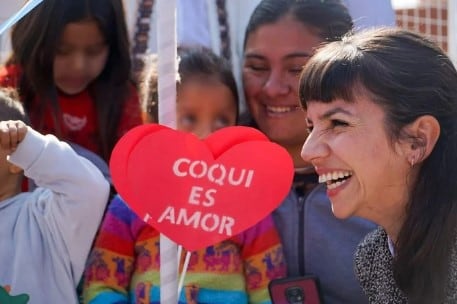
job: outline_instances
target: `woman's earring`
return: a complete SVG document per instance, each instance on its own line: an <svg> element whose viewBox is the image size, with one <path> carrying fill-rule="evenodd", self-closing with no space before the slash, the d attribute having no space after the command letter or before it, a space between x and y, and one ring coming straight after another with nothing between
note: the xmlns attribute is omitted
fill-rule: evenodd
<svg viewBox="0 0 457 304"><path fill-rule="evenodd" d="M411 158L409 162L412 168L414 166L415 162L415 157L414 156L412 157Z"/></svg>

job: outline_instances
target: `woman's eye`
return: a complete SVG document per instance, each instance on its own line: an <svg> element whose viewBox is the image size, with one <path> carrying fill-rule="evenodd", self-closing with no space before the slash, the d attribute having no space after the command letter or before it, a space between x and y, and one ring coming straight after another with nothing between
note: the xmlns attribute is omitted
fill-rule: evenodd
<svg viewBox="0 0 457 304"><path fill-rule="evenodd" d="M251 66L250 68L255 71L267 71L268 69L267 67L261 66Z"/></svg>
<svg viewBox="0 0 457 304"><path fill-rule="evenodd" d="M302 71L302 66L298 67L295 67L291 68L287 71L290 71L288 72L295 75L299 75Z"/></svg>
<svg viewBox="0 0 457 304"><path fill-rule="evenodd" d="M350 125L346 122L341 120L333 119L335 120L331 120L331 126L332 128L339 127L345 127Z"/></svg>
<svg viewBox="0 0 457 304"><path fill-rule="evenodd" d="M246 64L246 67L251 70L254 71L259 72L263 71L267 71L268 69L268 67L266 65L262 64L256 64L250 63L252 64Z"/></svg>

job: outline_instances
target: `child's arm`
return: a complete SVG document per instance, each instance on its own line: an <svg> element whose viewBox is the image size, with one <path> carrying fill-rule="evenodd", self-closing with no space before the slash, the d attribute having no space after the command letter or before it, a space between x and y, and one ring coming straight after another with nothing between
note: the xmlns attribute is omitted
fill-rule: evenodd
<svg viewBox="0 0 457 304"><path fill-rule="evenodd" d="M111 202L100 229L94 246L91 252L86 268L84 278L84 287L83 291L84 303L91 304L102 304L106 303L127 304L133 302L129 300L129 287L132 283L131 280L136 258L135 248L136 238L134 228L140 221L136 215L126 206L118 195Z"/></svg>
<svg viewBox="0 0 457 304"><path fill-rule="evenodd" d="M248 293L249 303L260 303L265 304L271 302L268 292L268 285L271 279L285 277L286 273L285 261L279 235L275 225L271 216L268 216L260 222L243 233L243 243L241 256L242 256L246 281L246 289Z"/></svg>
<svg viewBox="0 0 457 304"><path fill-rule="evenodd" d="M32 178L41 189L36 189L37 201L27 206L34 221L42 227L43 242L48 242L53 249L58 251L57 257L70 268L76 286L82 274L87 256L108 199L109 185L97 168L84 158L77 155L69 145L60 141L52 135L44 136L22 123L23 122L0 122L2 148L9 148L10 154L9 161L23 169L26 176Z"/></svg>

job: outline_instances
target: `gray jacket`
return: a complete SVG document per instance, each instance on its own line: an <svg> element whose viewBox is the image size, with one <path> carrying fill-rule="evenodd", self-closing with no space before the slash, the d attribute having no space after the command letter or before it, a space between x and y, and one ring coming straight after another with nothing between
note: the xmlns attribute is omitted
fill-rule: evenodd
<svg viewBox="0 0 457 304"><path fill-rule="evenodd" d="M375 304L382 304L386 303L397 304L404 304L409 302L402 292L401 292L395 283L392 269L393 257L388 247L387 234L381 227L367 236L357 249L355 261L357 275L364 290L369 298L370 303ZM451 304L457 303L457 242L451 257L451 264L449 270L449 277L446 296L444 303Z"/></svg>
<svg viewBox="0 0 457 304"><path fill-rule="evenodd" d="M375 229L376 225L368 221L358 218L343 220L338 219L333 215L330 202L326 194L326 189L324 185L318 185L308 193L300 196L297 191L293 189L280 206L274 211L273 216L282 240L287 264L289 277L298 276L305 274L315 274L319 279L321 292L325 304L336 304L343 303L357 304L369 303L354 275L354 255L356 247L366 234Z"/></svg>
<svg viewBox="0 0 457 304"><path fill-rule="evenodd" d="M5 286L11 286L10 294L23 300L30 299L29 304L68 304L77 303L76 287L82 275L88 254L102 217L109 196L109 185L95 166L84 158L77 155L66 143L58 141L56 137L50 135L44 136L29 128L24 139L8 160L22 168L26 176L35 180L38 186L33 192L23 192L0 202L0 232L2 244L0 248L0 292L5 296ZM12 303L13 299L0 302Z"/></svg>

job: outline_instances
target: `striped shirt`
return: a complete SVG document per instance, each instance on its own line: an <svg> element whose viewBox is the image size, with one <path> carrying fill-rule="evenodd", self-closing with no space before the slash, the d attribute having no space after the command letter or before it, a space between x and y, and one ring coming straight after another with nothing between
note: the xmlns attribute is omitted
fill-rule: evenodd
<svg viewBox="0 0 457 304"><path fill-rule="evenodd" d="M179 303L271 303L268 293L268 284L271 279L285 276L286 268L280 240L271 216L269 216L244 232L227 240L201 250L192 252L184 283L184 288L179 297ZM160 262L159 245L160 233L148 225L132 212L118 195L112 201L105 217L85 271L84 302L92 304L103 303L159 303L160 288L159 269Z"/></svg>

